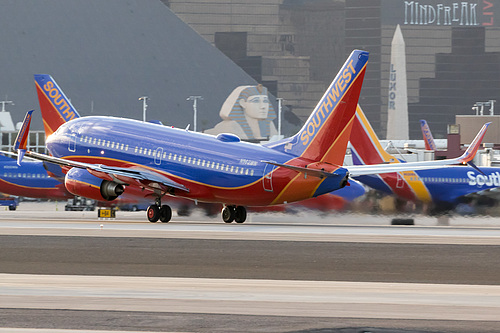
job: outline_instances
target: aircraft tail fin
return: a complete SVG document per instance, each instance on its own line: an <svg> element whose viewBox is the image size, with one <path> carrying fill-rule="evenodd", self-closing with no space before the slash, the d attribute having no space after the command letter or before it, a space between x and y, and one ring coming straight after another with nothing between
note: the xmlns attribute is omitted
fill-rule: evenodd
<svg viewBox="0 0 500 333"><path fill-rule="evenodd" d="M34 76L37 93L43 120L46 137L47 137L57 130L59 126L70 120L81 117L80 116L62 90L51 76L46 74L35 74Z"/></svg>
<svg viewBox="0 0 500 333"><path fill-rule="evenodd" d="M30 125L32 117L32 114L34 110L29 110L31 111L28 111L24 119L15 141L14 148L18 153L17 163L19 166L26 152L27 146L27 141L28 141Z"/></svg>
<svg viewBox="0 0 500 333"><path fill-rule="evenodd" d="M431 150L435 151L436 149L436 145L433 137L429 127L426 121L426 120L421 119L423 120L420 120L421 128L426 150Z"/></svg>
<svg viewBox="0 0 500 333"><path fill-rule="evenodd" d="M382 146L376 134L361 108L358 104L356 112L356 116L354 121L350 139L353 162L356 165L366 165L398 162L397 158L385 151Z"/></svg>
<svg viewBox="0 0 500 333"><path fill-rule="evenodd" d="M359 105L358 106L355 119L352 130L352 134L350 139L353 164L358 165L388 164L389 163L401 163L396 157L386 152L382 147L378 138ZM412 168L415 170L427 168L430 166L436 167L457 164L467 164L472 161L486 133L487 129L491 122L484 124L478 133L467 149L460 157L449 159L432 161L412 162L409 170ZM397 172L398 170L391 171L386 167L384 168L390 172ZM381 172L372 172L376 174ZM355 173L360 175L362 173Z"/></svg>
<svg viewBox="0 0 500 333"><path fill-rule="evenodd" d="M300 131L292 137L265 146L283 151L296 156L342 166L344 158L361 89L368 59L368 52L358 50L354 50L336 76L329 87Z"/></svg>

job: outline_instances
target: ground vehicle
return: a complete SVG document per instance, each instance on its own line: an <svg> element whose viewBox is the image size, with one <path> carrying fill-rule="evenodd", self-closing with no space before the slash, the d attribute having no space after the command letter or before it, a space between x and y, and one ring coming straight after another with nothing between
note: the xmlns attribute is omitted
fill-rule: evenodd
<svg viewBox="0 0 500 333"><path fill-rule="evenodd" d="M16 210L16 209L18 205L18 199L15 197L1 194L0 197L0 206L8 206L8 209L11 210Z"/></svg>
<svg viewBox="0 0 500 333"><path fill-rule="evenodd" d="M83 198L84 197L75 196L74 198L68 199L67 203L65 206L65 211L94 211L96 206L96 202L94 200Z"/></svg>

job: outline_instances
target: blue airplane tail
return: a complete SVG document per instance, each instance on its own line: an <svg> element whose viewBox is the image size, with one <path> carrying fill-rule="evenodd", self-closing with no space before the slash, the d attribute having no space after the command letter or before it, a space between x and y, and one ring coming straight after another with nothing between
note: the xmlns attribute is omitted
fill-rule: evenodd
<svg viewBox="0 0 500 333"><path fill-rule="evenodd" d="M62 90L51 76L46 74L34 74L37 93L42 115L46 137L49 136L59 128L59 126L70 120L81 117L80 116Z"/></svg>

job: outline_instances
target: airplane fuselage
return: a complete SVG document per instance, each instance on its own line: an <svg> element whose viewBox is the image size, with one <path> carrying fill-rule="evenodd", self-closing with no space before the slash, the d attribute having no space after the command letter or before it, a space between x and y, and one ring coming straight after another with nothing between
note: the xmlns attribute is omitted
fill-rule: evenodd
<svg viewBox="0 0 500 333"><path fill-rule="evenodd" d="M484 172L484 175L473 168L469 166L453 166L445 168L394 173L377 176L365 176L356 178L369 186L377 189L389 194L394 194L406 200L426 202L436 202L457 203L461 197L484 190L495 188L500 186L500 168L490 167L480 167L480 170Z"/></svg>
<svg viewBox="0 0 500 333"><path fill-rule="evenodd" d="M336 167L336 176L323 178L308 176L287 168L272 165L263 161L267 161L304 167L309 164L315 162L255 144L240 141L236 136L223 134L215 136L128 119L95 116L76 119L64 124L52 135L47 140L47 147L53 156L82 162L122 167L141 168L157 172L186 187L188 191L175 189L171 194L206 202L216 202L235 205L261 206L288 203L313 197L341 188L344 184L347 172L344 168Z"/></svg>
<svg viewBox="0 0 500 333"><path fill-rule="evenodd" d="M65 189L64 184L57 180L48 176L47 172L44 168L42 163L38 161L27 161L20 166L13 160L6 158L0 162L0 192L12 195L27 197L55 199L65 199L73 196Z"/></svg>

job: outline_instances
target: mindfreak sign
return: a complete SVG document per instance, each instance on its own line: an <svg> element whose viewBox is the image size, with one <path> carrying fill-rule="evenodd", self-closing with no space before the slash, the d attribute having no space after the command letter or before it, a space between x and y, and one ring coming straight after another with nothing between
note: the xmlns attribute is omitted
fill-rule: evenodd
<svg viewBox="0 0 500 333"><path fill-rule="evenodd" d="M381 16L383 24L398 24L408 26L412 25L451 26L461 27L476 26L497 26L497 12L500 5L497 1L493 0L458 1L446 0L422 0L418 1L398 0L382 0Z"/></svg>

